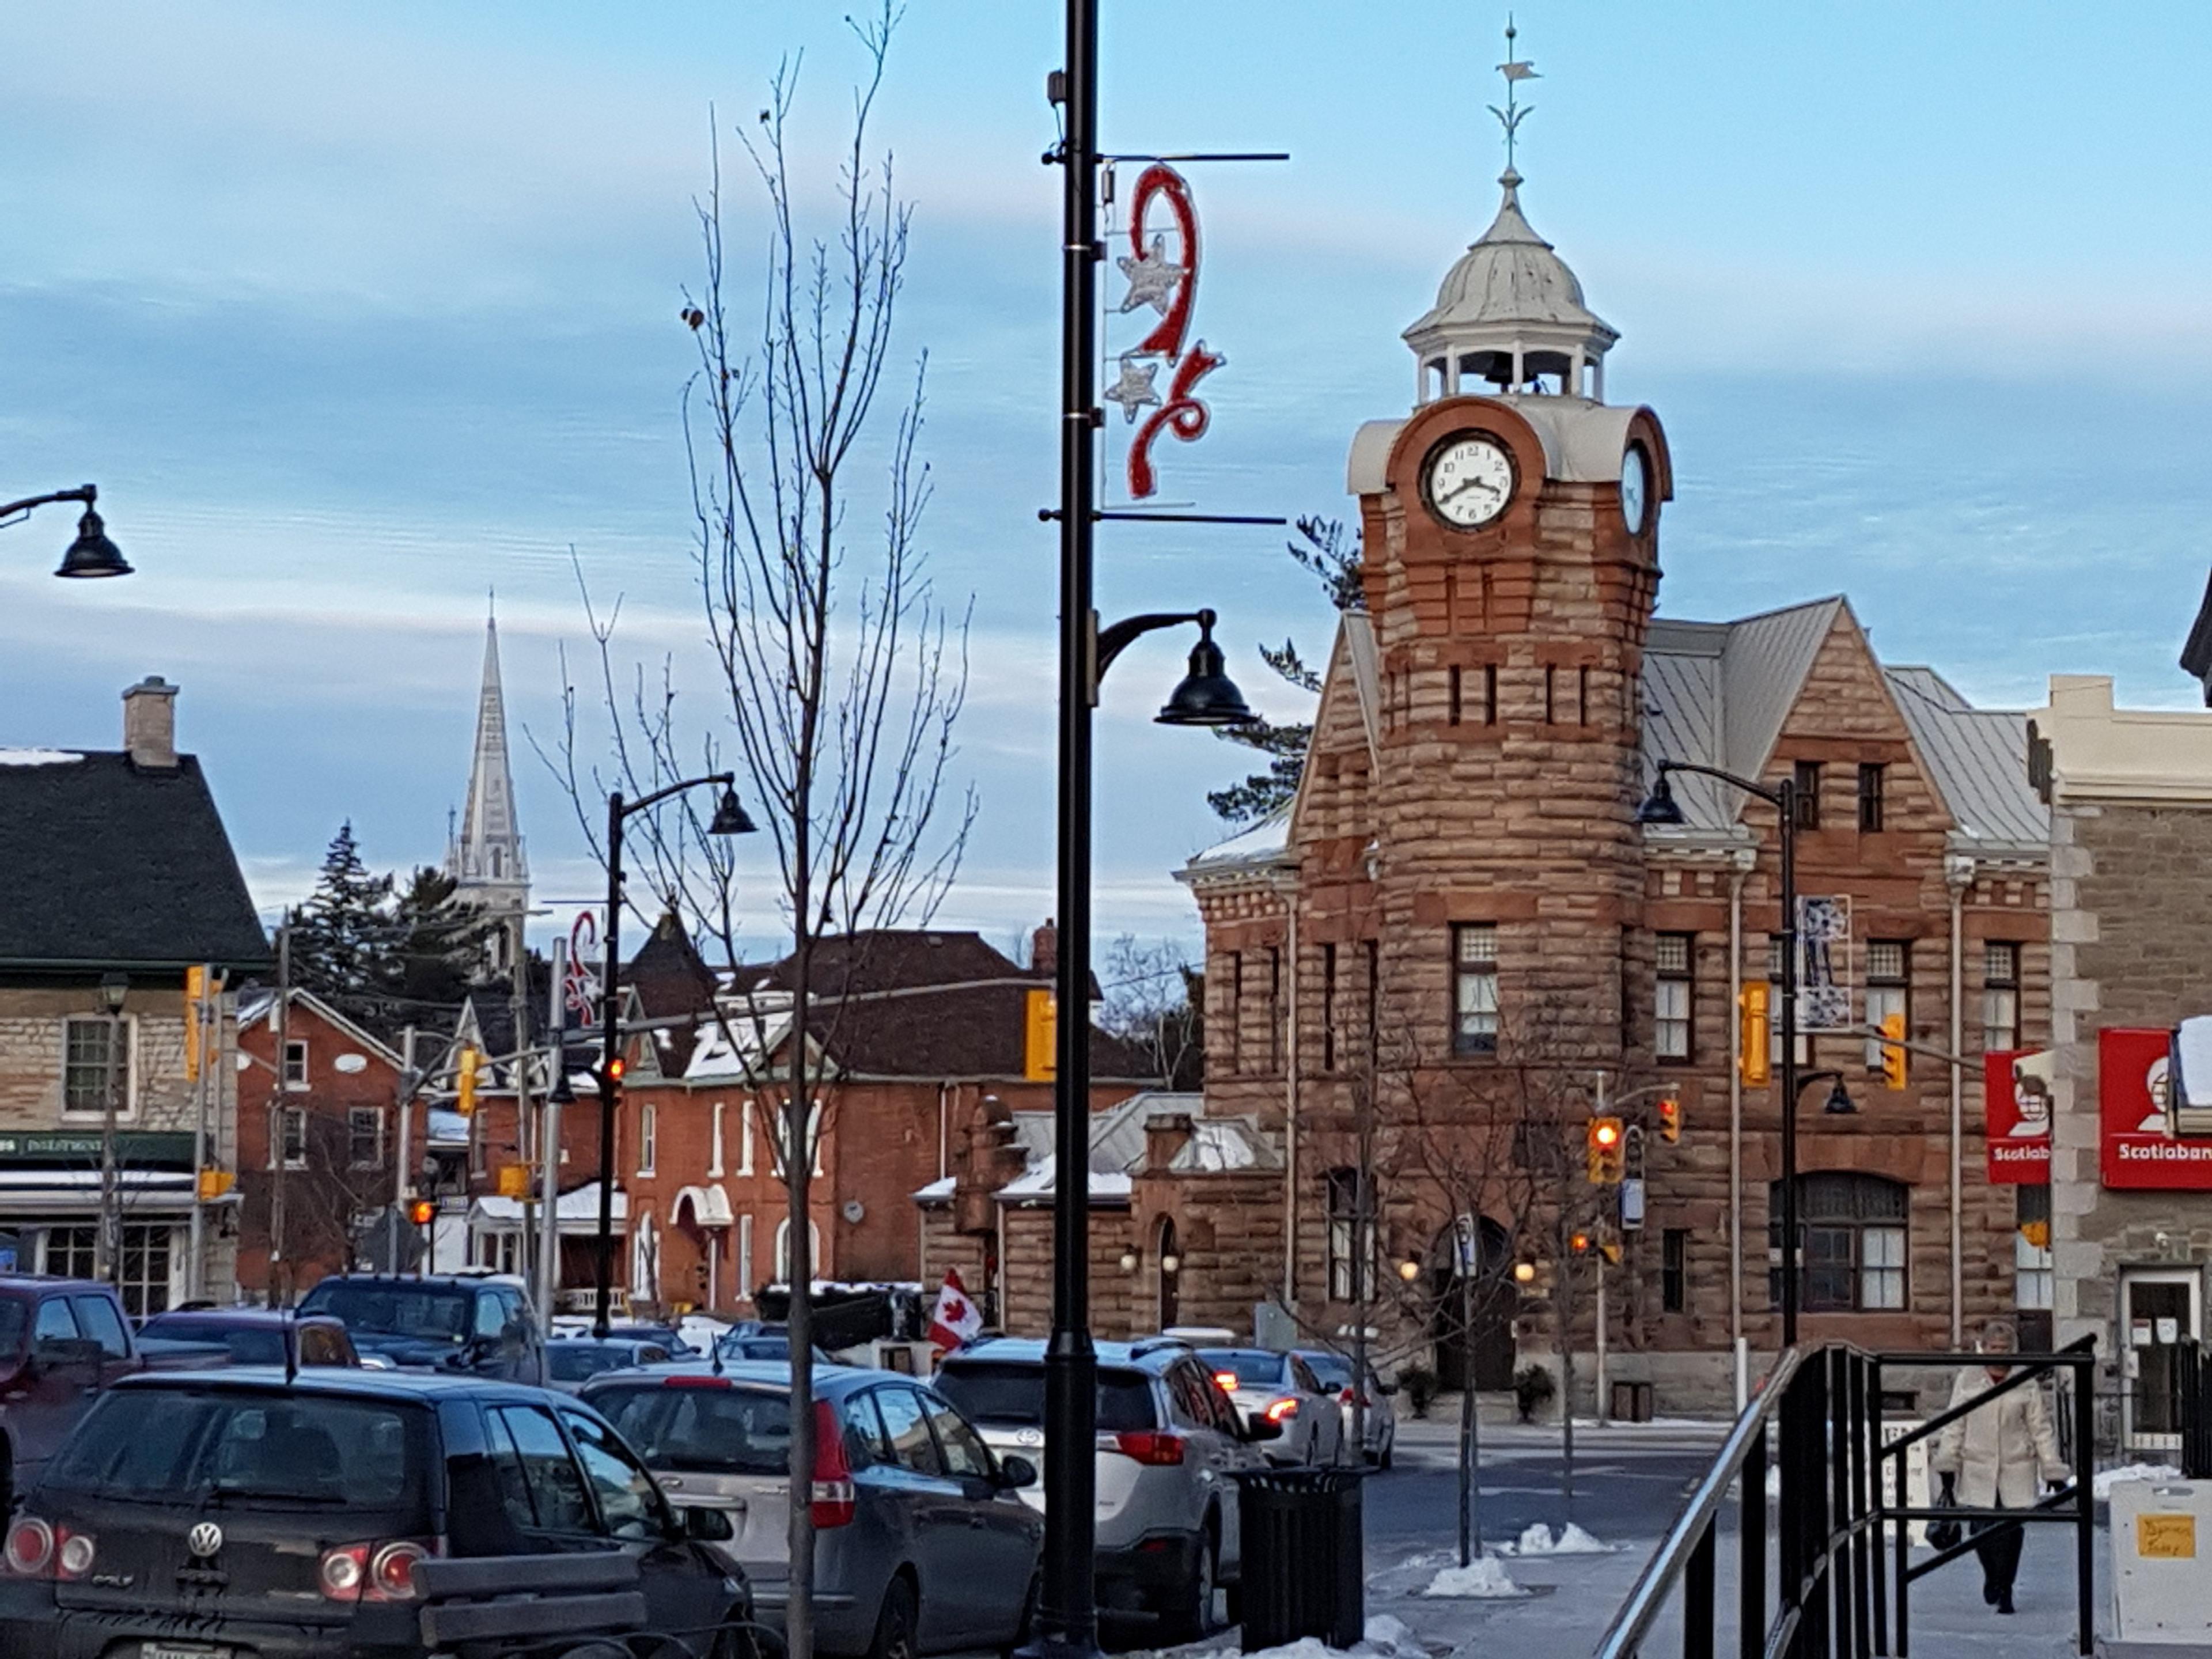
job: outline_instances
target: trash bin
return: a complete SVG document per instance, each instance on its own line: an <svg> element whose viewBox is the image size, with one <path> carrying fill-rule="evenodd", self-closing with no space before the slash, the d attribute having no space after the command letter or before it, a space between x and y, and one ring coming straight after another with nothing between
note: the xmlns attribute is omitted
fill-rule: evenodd
<svg viewBox="0 0 2212 1659"><path fill-rule="evenodd" d="M1611 1389L1611 1415L1615 1421L1628 1423L1649 1423L1654 1415L1654 1385L1647 1381L1614 1381Z"/></svg>
<svg viewBox="0 0 2212 1659"><path fill-rule="evenodd" d="M1281 1646L1310 1635L1339 1650L1349 1649L1364 1635L1364 1523L1361 1480L1364 1471L1354 1468L1316 1468L1237 1471L1240 1500L1242 1645L1246 1653Z"/></svg>

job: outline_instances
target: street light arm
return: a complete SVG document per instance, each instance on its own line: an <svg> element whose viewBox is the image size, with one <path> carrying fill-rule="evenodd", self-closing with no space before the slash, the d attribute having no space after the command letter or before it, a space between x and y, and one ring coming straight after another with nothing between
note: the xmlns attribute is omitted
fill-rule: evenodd
<svg viewBox="0 0 2212 1659"><path fill-rule="evenodd" d="M1211 609L1188 613L1146 613L1127 618L1103 629L1094 628L1091 681L1093 698L1110 664L1134 641L1148 633L1194 623L1209 633L1217 618Z"/></svg>
<svg viewBox="0 0 2212 1659"><path fill-rule="evenodd" d="M80 501L89 507L96 501L96 486L88 484L77 488L31 496L0 505L0 525L15 522L40 506L65 501Z"/></svg>
<svg viewBox="0 0 2212 1659"><path fill-rule="evenodd" d="M1758 797L1779 808L1784 805L1784 798L1779 791L1718 769L1698 763L1662 759L1657 763L1657 772L1662 778L1671 773L1688 773L1708 776L1730 785Z"/></svg>
<svg viewBox="0 0 2212 1659"><path fill-rule="evenodd" d="M673 783L637 799L623 802L618 810L623 818L684 791L707 785L718 784L727 789L734 787L734 773L723 772Z"/></svg>

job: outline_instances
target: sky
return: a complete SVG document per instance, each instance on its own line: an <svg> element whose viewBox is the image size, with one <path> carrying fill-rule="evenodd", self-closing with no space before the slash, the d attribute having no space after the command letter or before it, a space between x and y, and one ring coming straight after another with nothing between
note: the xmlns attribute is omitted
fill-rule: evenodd
<svg viewBox="0 0 2212 1659"><path fill-rule="evenodd" d="M578 587L623 605L617 649L672 668L690 706L710 715L678 404L693 345L677 313L702 268L695 208L720 131L734 312L757 303L761 198L733 158L780 59L799 53L802 213L823 203L860 60L836 4L808 0L380 1L0 3L0 498L96 481L111 532L140 573L122 583L62 584L46 574L72 530L62 508L0 532L0 744L117 745L121 689L149 672L180 683L179 744L202 756L258 901L299 897L341 820L379 867L437 861L465 787L487 594L496 590L520 808L549 926L598 885L568 801L532 745L550 743L586 636ZM2212 214L2206 211L2212 9L2203 5L1537 0L1521 5L1522 204L1623 337L1607 363L1608 395L1659 412L1677 469L1662 526L1662 615L1720 618L1844 591L1887 660L1932 662L1978 702L2033 707L2051 672L2111 672L2124 702L2185 706L2176 654L2204 585L2212 401ZM1344 453L1358 422L1406 412L1413 364L1398 337L1496 208L1503 8L1452 0L1105 0L1103 138L1109 149L1288 149L1289 163L1192 167L1207 252L1196 332L1229 361L1207 383L1211 432L1161 452L1164 495L1218 514L1345 515ZM901 374L927 353L927 546L939 597L973 611L957 775L981 811L941 921L1011 940L1050 911L1055 544L1036 513L1054 495L1058 203L1043 77L1059 62L1059 9L1042 0L908 0L875 129L915 217L895 354ZM1098 927L1193 941L1197 921L1171 870L1225 833L1203 797L1249 769L1231 744L1149 723L1180 669L1181 642L1160 639L1116 665L1098 723ZM1098 544L1101 611L1215 607L1234 676L1270 714L1303 712L1255 650L1289 636L1320 655L1330 617L1272 529L1106 526Z"/></svg>

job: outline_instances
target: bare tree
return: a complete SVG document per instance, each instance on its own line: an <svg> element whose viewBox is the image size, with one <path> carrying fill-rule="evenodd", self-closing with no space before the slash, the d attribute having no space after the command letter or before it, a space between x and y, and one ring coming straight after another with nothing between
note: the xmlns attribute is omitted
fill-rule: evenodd
<svg viewBox="0 0 2212 1659"><path fill-rule="evenodd" d="M916 449L923 422L923 367L896 407L879 404L908 252L909 209L895 191L890 155L872 159L871 121L900 14L888 1L853 30L864 58L824 234L801 225L810 192L795 174L788 136L799 79L796 58L779 65L757 124L738 134L764 199L766 232L757 328L735 324L727 303L719 145L708 193L696 206L705 270L681 311L699 355L684 399L698 580L714 674L713 706L696 722L678 696L678 671L618 665L612 645L616 613L600 617L586 592L608 750L596 764L583 762L574 685L554 765L596 847L598 803L608 787L641 795L733 759L773 855L773 890L789 948L772 968L747 969L739 939L740 844L705 833L713 802L684 795L639 817L631 845L656 903L671 905L725 963L729 984L712 1013L720 1038L776 1123L787 1206L791 1370L788 1653L806 1659L812 1652L814 1417L811 1390L813 1255L808 1201L816 1140L834 1110L837 1032L876 931L927 921L952 881L975 807L949 783L954 728L965 695L965 622L937 602L918 532L931 482ZM881 466L876 489L864 493L854 474Z"/></svg>
<svg viewBox="0 0 2212 1659"><path fill-rule="evenodd" d="M1203 1081L1202 974L1191 967L1187 953L1171 939L1142 944L1133 933L1123 933L1109 947L1102 989L1103 1000L1097 1021L1106 1032L1140 1048L1148 1058L1152 1072L1170 1089L1195 1090Z"/></svg>

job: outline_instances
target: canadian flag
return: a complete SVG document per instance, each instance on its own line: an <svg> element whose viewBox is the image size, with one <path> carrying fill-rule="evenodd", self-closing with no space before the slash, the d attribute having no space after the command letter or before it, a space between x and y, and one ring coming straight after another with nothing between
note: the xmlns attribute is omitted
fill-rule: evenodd
<svg viewBox="0 0 2212 1659"><path fill-rule="evenodd" d="M981 1331L982 1314L968 1295L957 1269L947 1269L933 1314L929 1333L930 1342L945 1350L957 1349Z"/></svg>

